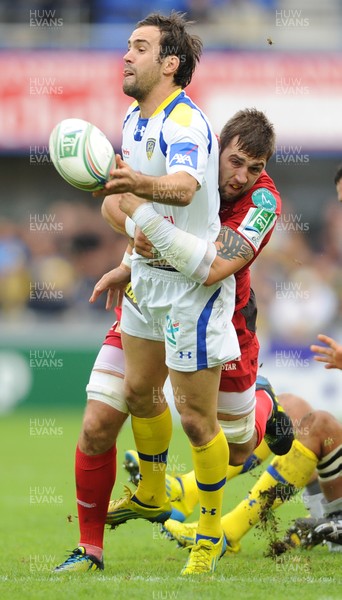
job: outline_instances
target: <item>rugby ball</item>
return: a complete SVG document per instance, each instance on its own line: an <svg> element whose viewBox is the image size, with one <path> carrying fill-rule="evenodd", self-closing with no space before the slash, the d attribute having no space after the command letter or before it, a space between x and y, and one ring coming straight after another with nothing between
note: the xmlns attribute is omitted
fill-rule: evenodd
<svg viewBox="0 0 342 600"><path fill-rule="evenodd" d="M51 159L58 173L71 185L84 191L94 191L103 188L108 179L111 166L115 166L113 147L102 131L87 121L75 118L64 119L57 124L51 133L49 140L49 150Z"/></svg>

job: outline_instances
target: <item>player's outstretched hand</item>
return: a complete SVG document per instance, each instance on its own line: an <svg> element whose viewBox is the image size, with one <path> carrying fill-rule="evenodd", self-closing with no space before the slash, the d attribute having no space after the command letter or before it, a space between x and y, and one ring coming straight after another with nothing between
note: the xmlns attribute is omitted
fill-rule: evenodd
<svg viewBox="0 0 342 600"><path fill-rule="evenodd" d="M115 154L116 166L110 170L110 178L102 189L92 193L94 197L104 197L108 195L125 193L130 192L134 192L137 186L138 182L139 173L133 170L128 164L124 162L119 154Z"/></svg>
<svg viewBox="0 0 342 600"><path fill-rule="evenodd" d="M91 296L89 300L90 303L94 303L103 292L107 291L106 310L110 310L112 308L115 295L125 288L130 279L130 269L121 265L120 266L103 275L101 279L95 285Z"/></svg>
<svg viewBox="0 0 342 600"><path fill-rule="evenodd" d="M333 369L335 368L342 369L342 345L338 344L335 340L323 334L320 334L316 337L323 343L328 346L311 345L310 348L312 352L317 354L313 358L318 362L322 362L326 363L325 366L326 369Z"/></svg>

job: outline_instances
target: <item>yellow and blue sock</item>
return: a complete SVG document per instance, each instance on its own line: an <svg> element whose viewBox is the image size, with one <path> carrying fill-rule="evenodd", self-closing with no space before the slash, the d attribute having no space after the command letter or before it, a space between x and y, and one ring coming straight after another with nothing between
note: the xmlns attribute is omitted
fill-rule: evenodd
<svg viewBox="0 0 342 600"><path fill-rule="evenodd" d="M132 428L139 457L140 481L134 497L137 501L143 505L154 507L162 506L167 500L165 481L165 474L167 463L167 457L169 444L172 432L172 419L168 405L166 409L162 414L152 418L141 418L132 415Z"/></svg>
<svg viewBox="0 0 342 600"><path fill-rule="evenodd" d="M222 430L207 444L203 446L197 447L192 446L192 454L198 490L198 495L200 506L200 514L196 538L196 542L201 538L211 539L214 543L218 542L222 534L221 516L224 487L226 480L227 465L229 461L229 451L227 442Z"/></svg>
<svg viewBox="0 0 342 600"><path fill-rule="evenodd" d="M269 466L262 474L245 499L234 509L222 518L222 525L227 539L233 543L237 543L248 530L259 521L263 508L270 503L273 509L279 506L299 489L305 486L310 479L318 461L316 455L298 440L294 440L291 450L284 456L275 456Z"/></svg>

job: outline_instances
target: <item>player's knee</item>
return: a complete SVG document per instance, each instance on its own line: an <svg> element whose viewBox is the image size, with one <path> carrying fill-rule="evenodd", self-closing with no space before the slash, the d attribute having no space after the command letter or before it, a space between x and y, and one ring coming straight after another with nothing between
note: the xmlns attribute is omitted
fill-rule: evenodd
<svg viewBox="0 0 342 600"><path fill-rule="evenodd" d="M102 419L98 413L95 415L88 411L84 417L80 439L81 450L87 454L96 454L104 452L110 448L116 440L113 437L112 429L108 427L108 421L105 414Z"/></svg>
<svg viewBox="0 0 342 600"><path fill-rule="evenodd" d="M318 410L307 413L301 420L297 432L297 438L306 445L313 441L320 446L328 444L326 440L333 440L337 443L341 442L342 434L341 436L342 431L341 426L335 418L328 412L321 410Z"/></svg>
<svg viewBox="0 0 342 600"><path fill-rule="evenodd" d="M149 417L158 412L161 404L165 404L165 398L163 392L163 386L157 386L151 387L150 383L147 384L145 380L136 380L134 381L125 381L124 390L124 396L130 411L137 416L144 416Z"/></svg>
<svg viewBox="0 0 342 600"><path fill-rule="evenodd" d="M313 418L311 424L310 430L311 435L314 435L320 438L323 444L329 437L333 439L337 442L337 437L341 439L341 426L334 416L326 411L318 410L313 413Z"/></svg>
<svg viewBox="0 0 342 600"><path fill-rule="evenodd" d="M199 417L199 415L191 412L181 414L181 421L184 431L193 445L202 445L206 443L210 438L212 434L209 427L208 428L209 423L204 419Z"/></svg>
<svg viewBox="0 0 342 600"><path fill-rule="evenodd" d="M244 464L251 454L253 448L250 450L246 448L244 444L240 445L234 444L229 444L229 464L232 466L239 466Z"/></svg>

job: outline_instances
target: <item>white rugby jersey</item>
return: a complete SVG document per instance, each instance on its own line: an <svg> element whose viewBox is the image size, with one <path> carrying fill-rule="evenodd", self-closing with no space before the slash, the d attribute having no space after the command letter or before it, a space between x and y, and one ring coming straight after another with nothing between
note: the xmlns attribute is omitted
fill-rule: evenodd
<svg viewBox="0 0 342 600"><path fill-rule="evenodd" d="M218 142L205 115L201 111L182 90L178 90L170 95L156 110L149 119L141 119L139 105L135 101L130 107L125 118L123 128L122 157L133 169L147 175L158 176L186 171L196 179L201 187L196 192L190 205L183 207L178 207L165 204L153 203L155 210L183 230L190 232L203 239L215 241L220 230L220 222L218 214L220 202L218 188ZM167 199L169 191L165 189L163 198Z"/></svg>

